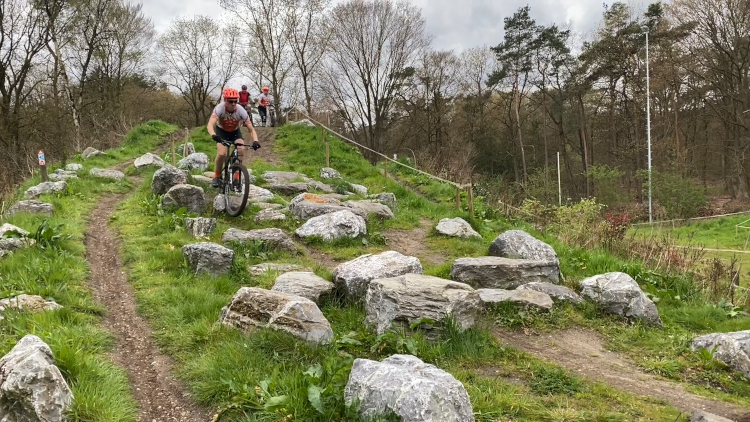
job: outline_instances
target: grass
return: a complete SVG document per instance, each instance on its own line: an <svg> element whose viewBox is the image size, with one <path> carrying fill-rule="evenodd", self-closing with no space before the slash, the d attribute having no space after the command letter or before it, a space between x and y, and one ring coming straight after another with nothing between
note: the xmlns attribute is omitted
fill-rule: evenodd
<svg viewBox="0 0 750 422"><path fill-rule="evenodd" d="M318 274L328 279L332 276L308 255L281 253L258 244L240 247L232 244L237 256L230 273L216 278L191 273L181 253L182 246L196 241L188 236L175 216L160 211L146 182L120 206L112 222L123 238L125 263L138 300L140 312L149 319L160 347L175 359L177 374L190 388L196 400L220 412L220 421L359 421L357 416L343 404L343 391L354 358L381 359L393 353L411 353L450 372L463 382L469 392L478 421L487 422L510 418L520 421L560 420L655 420L674 421L678 412L662 404L649 402L581 379L523 353L499 345L485 324L460 333L449 321L439 339L432 341L419 332L410 336L396 329L378 337L363 325L364 309L329 298L320 306L333 328L336 339L328 346L312 347L285 333L268 330L241 333L218 324L219 313L241 286L271 287L275 274L251 277L246 267L268 261L297 263L315 268ZM332 254L338 261L388 248L374 235L390 229L416 228L424 218L435 224L440 218L456 216L454 209L430 201L382 175L355 150L331 137L331 163L347 180L367 186L373 192L392 191L400 203L394 220L368 223L367 245L359 239L328 243L310 241L305 247ZM277 145L286 162L278 167L257 160L250 165L256 176L267 170L290 170L316 176L325 161L324 149L317 139L318 131L285 126L277 131ZM464 213L458 213L473 222L485 239L478 241L455 241L430 234L429 245L450 257L485 254L487 241L511 225L501 219L477 222ZM237 220L218 215L218 228L209 241L220 242L221 233L229 227L251 229L265 226L254 223L251 210ZM203 127L190 133L197 150L214 155L215 151ZM446 276L450 263L426 267L427 272ZM301 222L291 221L281 227L289 234ZM500 375L487 375L487 368L501 368ZM142 174L148 180L149 170Z"/></svg>
<svg viewBox="0 0 750 422"><path fill-rule="evenodd" d="M44 195L38 199L54 204L55 214L51 217L21 214L3 217L2 221L13 224L33 233L47 220L50 233L60 237L19 250L0 261L0 298L11 297L23 293L42 296L64 306L60 310L37 313L6 311L0 327L0 355L4 355L26 334L36 334L51 347L57 364L72 390L74 397L74 404L69 417L70 421L134 421L136 417L136 403L131 395L126 374L106 357L113 344L112 335L100 328L100 320L105 311L93 301L87 282L89 268L85 257L84 236L88 215L102 196L113 193L125 193L133 187L130 183L95 179L88 176L88 169L95 167L103 168L154 149L174 127L158 122L150 122L131 131L122 148L107 151L108 156L81 161L84 165L79 178L68 180L68 190L57 194ZM39 182L38 176L24 184L25 188ZM15 198L22 197L19 191Z"/></svg>

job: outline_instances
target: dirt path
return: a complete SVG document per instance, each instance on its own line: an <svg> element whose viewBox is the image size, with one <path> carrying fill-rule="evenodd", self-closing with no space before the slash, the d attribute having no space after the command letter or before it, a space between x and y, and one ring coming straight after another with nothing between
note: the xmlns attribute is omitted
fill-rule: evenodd
<svg viewBox="0 0 750 422"><path fill-rule="evenodd" d="M512 332L496 328L494 333L501 343L523 350L535 356L563 367L585 378L607 384L616 389L647 397L661 399L678 409L688 414L695 410L702 410L731 419L736 422L750 422L750 409L746 409L727 403L711 400L686 391L681 385L658 378L651 374L644 372L631 362L619 354L605 350L598 334L587 330L571 329L540 335L527 335L522 332Z"/></svg>
<svg viewBox="0 0 750 422"><path fill-rule="evenodd" d="M104 328L114 334L115 346L109 357L127 372L133 394L139 405L138 422L204 422L210 420L211 412L197 406L181 384L171 374L172 363L168 357L160 353L151 337L151 329L143 318L137 313L135 296L126 276L119 253L120 241L108 225L117 204L126 198L128 194L114 194L101 199L91 216L85 236L86 256L91 268L90 284L96 301L104 306L107 311L103 321ZM121 170L130 164L132 160L114 167ZM143 179L133 178L133 182L140 183Z"/></svg>
<svg viewBox="0 0 750 422"><path fill-rule="evenodd" d="M255 128L261 148L255 151L251 150L247 152L250 152L251 162L257 159L261 159L268 163L275 165L283 164L283 162L274 150L275 144L275 134L276 128L264 127L257 127ZM243 127L241 130L243 135L243 139L247 140L250 144L252 137L247 133L247 129Z"/></svg>
<svg viewBox="0 0 750 422"><path fill-rule="evenodd" d="M383 234L388 240L388 248L409 256L415 256L421 260L428 262L434 265L439 265L446 262L447 256L436 251L429 246L427 239L432 223L426 219L420 220L420 226L410 230L388 229Z"/></svg>

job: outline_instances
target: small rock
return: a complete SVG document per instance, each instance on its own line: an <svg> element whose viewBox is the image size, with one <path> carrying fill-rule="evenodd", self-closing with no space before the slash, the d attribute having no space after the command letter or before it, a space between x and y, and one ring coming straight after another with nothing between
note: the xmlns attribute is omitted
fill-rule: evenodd
<svg viewBox="0 0 750 422"><path fill-rule="evenodd" d="M163 167L167 163L159 156L149 152L136 159L134 162L134 168L139 169L149 166Z"/></svg>
<svg viewBox="0 0 750 422"><path fill-rule="evenodd" d="M0 237L4 237L8 232L16 232L22 236L23 237L29 236L29 232L17 226L8 223L4 223L0 228ZM12 236L7 236L10 237Z"/></svg>
<svg viewBox="0 0 750 422"><path fill-rule="evenodd" d="M76 163L70 163L66 165L65 170L68 171L72 171L76 172L81 170L83 169L83 165Z"/></svg>
<svg viewBox="0 0 750 422"><path fill-rule="evenodd" d="M332 272L334 282L341 293L351 299L358 300L363 299L370 283L373 279L393 277L409 273L422 274L423 268L418 258L404 255L396 251L386 251L378 254L366 254L355 259L338 265Z"/></svg>
<svg viewBox="0 0 750 422"><path fill-rule="evenodd" d="M294 271L281 274L276 280L274 285L271 290L278 291L306 298L314 302L319 303L321 298L332 293L334 289L334 284L318 276L312 272L298 272Z"/></svg>
<svg viewBox="0 0 750 422"><path fill-rule="evenodd" d="M68 172L64 170L59 169L55 171L55 172L48 175L49 180L54 181L66 180L71 179L77 179L78 177L76 173L77 172Z"/></svg>
<svg viewBox="0 0 750 422"><path fill-rule="evenodd" d="M395 354L380 362L364 359L355 359L344 393L345 406L349 407L357 403L360 416L368 420L387 415L394 414L403 422L475 422L473 411L469 396L462 384L448 373L422 361L416 356Z"/></svg>
<svg viewBox="0 0 750 422"><path fill-rule="evenodd" d="M192 170L196 170L205 171L208 167L209 160L207 155L204 153L192 153L178 162L177 166L179 169Z"/></svg>
<svg viewBox="0 0 750 422"><path fill-rule="evenodd" d="M265 202L270 201L274 199L274 194L268 190L254 185L250 185L249 188L248 203L254 203Z"/></svg>
<svg viewBox="0 0 750 422"><path fill-rule="evenodd" d="M258 229L248 231L238 230L240 229L231 228L224 232L222 239L222 243L238 242L243 243L256 242L262 242L266 244L270 247L278 250L296 253L297 249L292 239L288 236L280 229L276 228Z"/></svg>
<svg viewBox="0 0 750 422"><path fill-rule="evenodd" d="M329 323L315 303L306 298L281 292L249 287L242 287L234 296L230 304L223 308L219 319L220 323L238 328L245 331L255 328L270 328L284 331L309 342L316 344L329 344L333 338L333 332Z"/></svg>
<svg viewBox="0 0 750 422"><path fill-rule="evenodd" d="M198 217L196 218L185 218L185 223L187 230L193 237L198 238L205 238L209 236L215 230L216 226L216 218L211 218Z"/></svg>
<svg viewBox="0 0 750 422"><path fill-rule="evenodd" d="M363 196L367 196L368 194L368 190L365 186L357 184L349 183L350 188L353 190L359 195Z"/></svg>
<svg viewBox="0 0 750 422"><path fill-rule="evenodd" d="M117 170L105 169L92 168L89 173L92 177L103 178L111 179L119 181L124 179L125 176L123 172Z"/></svg>
<svg viewBox="0 0 750 422"><path fill-rule="evenodd" d="M207 242L202 242L183 246L182 251L189 264L196 274L201 273L206 273L213 276L219 276L230 272L234 255L232 250L218 244Z"/></svg>
<svg viewBox="0 0 750 422"><path fill-rule="evenodd" d="M34 200L23 200L25 201L20 201L10 207L6 213L7 216L10 216L20 212L25 213L35 214L52 215L54 209L52 204Z"/></svg>
<svg viewBox="0 0 750 422"><path fill-rule="evenodd" d="M88 147L82 152L82 156L84 159L88 159L97 156L101 156L106 155L105 153L96 149L92 147Z"/></svg>
<svg viewBox="0 0 750 422"><path fill-rule="evenodd" d="M355 213L363 218L367 218L368 214L366 210L345 206L337 197L329 195L320 195L309 193L303 193L290 200L289 209L292 215L297 219L301 221L305 221L311 218L321 216L327 214L345 210Z"/></svg>
<svg viewBox="0 0 750 422"><path fill-rule="evenodd" d="M0 361L0 415L3 421L13 422L18 421L39 421L60 422L65 420L73 403L73 395L60 371L56 366L54 356L49 346L38 337L33 335L25 335Z"/></svg>
<svg viewBox="0 0 750 422"><path fill-rule="evenodd" d="M35 313L36 312L47 311L61 309L62 306L53 301L46 301L43 297L36 295L30 295L22 294L17 296L0 300L0 314L2 314L5 310L10 309ZM2 320L2 316L0 316L0 320Z"/></svg>
<svg viewBox="0 0 750 422"><path fill-rule="evenodd" d="M392 209L397 209L397 201L396 196L392 193L378 193L380 194L370 195L369 198L375 201L386 205Z"/></svg>
<svg viewBox="0 0 750 422"><path fill-rule="evenodd" d="M283 213L277 210L269 209L259 211L254 218L254 221L257 223L268 221L283 221L287 219L287 216Z"/></svg>
<svg viewBox="0 0 750 422"><path fill-rule="evenodd" d="M619 315L626 319L638 318L644 321L658 326L662 324L656 305L646 296L635 281L627 274L620 272L613 272L590 277L581 281L582 295L590 299L612 314Z"/></svg>
<svg viewBox="0 0 750 422"><path fill-rule="evenodd" d="M157 195L164 195L174 186L180 184L187 184L188 180L187 174L183 171L176 168L170 165L166 165L154 173L152 180L152 192Z"/></svg>
<svg viewBox="0 0 750 422"><path fill-rule="evenodd" d="M193 185L183 184L179 184L171 187L162 199L162 204L165 209L176 208L186 208L188 212L195 214L202 214L206 207L206 202L203 189Z"/></svg>
<svg viewBox="0 0 750 422"><path fill-rule="evenodd" d="M55 182L44 182L30 188L25 192L24 197L31 199L35 199L44 194L48 194L67 190L68 186L65 181L59 181Z"/></svg>
<svg viewBox="0 0 750 422"><path fill-rule="evenodd" d="M279 210L285 207L281 204L271 203L260 202L258 203L253 204L263 210Z"/></svg>
<svg viewBox="0 0 750 422"><path fill-rule="evenodd" d="M311 269L300 265L295 264L277 263L262 263L264 264L253 265L248 268L250 275L255 276L261 276L269 272L283 273L296 271L299 272L311 272Z"/></svg>
<svg viewBox="0 0 750 422"><path fill-rule="evenodd" d="M556 262L559 268L559 261L556 253L550 245L535 238L524 231L520 230L509 230L498 236L492 243L489 248L489 254L492 256L497 256L515 259L521 259Z"/></svg>
<svg viewBox="0 0 750 422"><path fill-rule="evenodd" d="M320 170L319 176L324 179L342 179L340 173L336 170L332 168L328 167L325 167Z"/></svg>
<svg viewBox="0 0 750 422"><path fill-rule="evenodd" d="M446 218L441 219L436 227L436 231L439 233L447 236L465 238L481 238L481 235L473 229L469 223L459 217L450 219Z"/></svg>
<svg viewBox="0 0 750 422"><path fill-rule="evenodd" d="M326 241L334 240L346 237L355 238L366 233L366 223L364 219L348 210L343 210L311 218L295 231L296 235L302 238L315 237L319 237Z"/></svg>
<svg viewBox="0 0 750 422"><path fill-rule="evenodd" d="M574 304L580 304L583 300L579 295L572 290L564 286L554 284L545 282L531 282L520 286L515 290L532 290L548 294L553 300L565 301Z"/></svg>
<svg viewBox="0 0 750 422"><path fill-rule="evenodd" d="M532 290L514 290L492 289L478 289L477 291L483 304L486 305L504 302L509 302L528 307L533 307L544 310L549 310L553 307L553 302L550 296L545 293Z"/></svg>
<svg viewBox="0 0 750 422"><path fill-rule="evenodd" d="M460 258L453 262L450 275L453 280L468 284L476 288L488 288L513 289L523 284L535 281L549 282L554 284L558 283L559 268L553 262L513 259L490 256L489 257L467 258Z"/></svg>

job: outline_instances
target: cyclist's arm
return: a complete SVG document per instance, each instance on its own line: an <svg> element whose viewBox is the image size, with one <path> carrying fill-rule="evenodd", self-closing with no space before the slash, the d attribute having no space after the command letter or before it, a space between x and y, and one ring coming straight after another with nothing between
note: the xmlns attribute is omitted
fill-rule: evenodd
<svg viewBox="0 0 750 422"><path fill-rule="evenodd" d="M207 125L207 130L210 136L214 136L215 134L215 128L218 117L215 113L213 113L210 118Z"/></svg>

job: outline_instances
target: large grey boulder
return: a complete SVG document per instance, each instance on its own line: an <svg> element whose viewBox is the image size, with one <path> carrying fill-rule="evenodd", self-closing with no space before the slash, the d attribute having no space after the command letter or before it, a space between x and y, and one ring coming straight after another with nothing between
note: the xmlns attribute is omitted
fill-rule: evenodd
<svg viewBox="0 0 750 422"><path fill-rule="evenodd" d="M393 277L409 273L422 274L423 268L418 258L411 256L407 256L395 251L386 251L378 254L367 254L350 261L340 264L333 270L332 275L338 290L348 298L356 300L363 299L367 291L369 284L373 279Z"/></svg>
<svg viewBox="0 0 750 422"><path fill-rule="evenodd" d="M67 171L71 171L75 172L79 171L83 169L83 165L76 163L70 163L65 166L65 170Z"/></svg>
<svg viewBox="0 0 750 422"><path fill-rule="evenodd" d="M324 179L342 179L342 178L340 174L337 170L329 167L325 167L320 170L319 176Z"/></svg>
<svg viewBox="0 0 750 422"><path fill-rule="evenodd" d="M334 284L311 272L292 271L281 274L276 280L274 285L271 290L282 292L299 296L306 298L314 302L319 303L321 298L332 293L334 289Z"/></svg>
<svg viewBox="0 0 750 422"><path fill-rule="evenodd" d="M703 411L694 411L691 416L690 422L735 422L731 420L720 416L719 416Z"/></svg>
<svg viewBox="0 0 750 422"><path fill-rule="evenodd" d="M369 218L370 214L382 219L390 219L395 217L391 209L385 205L377 202L366 200L351 200L343 203L343 205L357 211L365 214L365 218Z"/></svg>
<svg viewBox="0 0 750 422"><path fill-rule="evenodd" d="M63 181L58 181L54 182L43 182L26 190L24 197L28 199L35 199L44 194L48 194L67 190L68 186L67 182Z"/></svg>
<svg viewBox="0 0 750 422"><path fill-rule="evenodd" d="M185 223L187 230L189 234L196 238L205 238L212 234L216 227L216 218L210 218L198 217L196 218L185 218Z"/></svg>
<svg viewBox="0 0 750 422"><path fill-rule="evenodd" d="M366 314L366 323L374 327L377 334L382 334L390 328L393 323L401 324L408 327L413 323L425 318L440 322L452 316L461 329L465 329L472 326L481 307L479 294L472 288L465 284L430 276L418 274L406 274L395 277L375 279L370 282L365 298Z"/></svg>
<svg viewBox="0 0 750 422"><path fill-rule="evenodd" d="M6 211L6 215L10 216L20 212L23 213L35 214L52 215L54 210L54 208L52 204L39 201L35 200L24 200L18 202L12 206Z"/></svg>
<svg viewBox="0 0 750 422"><path fill-rule="evenodd" d="M300 265L295 264L281 263L264 263L251 266L248 269L250 275L255 276L260 276L264 275L268 273L278 273L280 274L288 272L311 272L311 269Z"/></svg>
<svg viewBox="0 0 750 422"><path fill-rule="evenodd" d="M183 246L182 251L190 266L197 274L202 273L206 273L213 276L219 276L230 272L234 255L233 251L221 245L209 242L199 242L201 243L190 244Z"/></svg>
<svg viewBox="0 0 750 422"><path fill-rule="evenodd" d="M476 288L488 288L513 289L524 284L537 281L548 282L556 284L559 282L558 275L558 266L554 263L546 261L538 261L504 258L503 257L458 258L452 265L450 275L453 280L468 284Z"/></svg>
<svg viewBox="0 0 750 422"><path fill-rule="evenodd" d="M118 181L123 180L125 177L124 173L118 170L106 169L92 168L88 173L93 177L99 178L110 179Z"/></svg>
<svg viewBox="0 0 750 422"><path fill-rule="evenodd" d="M231 228L224 232L222 239L223 243L237 242L241 243L262 242L274 249L290 252L297 252L296 246L292 239L284 233L281 229L275 228L258 229L247 231Z"/></svg>
<svg viewBox="0 0 750 422"><path fill-rule="evenodd" d="M48 301L42 297L37 295L32 295L22 294L17 296L0 300L0 320L3 320L2 314L5 310L10 309L35 313L36 312L55 310L62 308L62 306L53 301Z"/></svg>
<svg viewBox="0 0 750 422"><path fill-rule="evenodd" d="M706 349L710 351L714 351L713 358L725 363L731 368L743 374L746 378L750 379L750 330L725 333L714 333L698 337L692 340L691 345L691 349L696 351L702 349Z"/></svg>
<svg viewBox="0 0 750 422"><path fill-rule="evenodd" d="M596 303L609 313L615 314L627 319L632 319L636 318L648 323L661 326L662 324L656 305L646 296L635 281L627 274L620 272L611 272L587 278L581 281L581 295Z"/></svg>
<svg viewBox="0 0 750 422"><path fill-rule="evenodd" d="M440 220L435 229L439 233L450 237L469 238L481 238L481 235L472 228L470 224L460 217L453 218L444 218Z"/></svg>
<svg viewBox="0 0 750 422"><path fill-rule="evenodd" d="M344 210L311 218L295 231L296 235L302 238L319 237L325 241L331 241L347 237L354 238L366 234L366 221L360 216L355 214L348 210Z"/></svg>
<svg viewBox="0 0 750 422"><path fill-rule="evenodd" d="M392 414L399 416L401 422L475 422L470 397L461 383L448 373L411 355L392 355L381 362L365 359L355 359L344 394L345 403L348 407L358 402L360 415L367 420Z"/></svg>
<svg viewBox="0 0 750 422"><path fill-rule="evenodd" d="M209 161L208 156L204 153L193 153L181 159L177 164L178 169L193 170L199 170L202 172L208 168Z"/></svg>
<svg viewBox="0 0 750 422"><path fill-rule="evenodd" d="M234 296L229 304L222 309L219 322L245 331L255 328L270 328L284 331L309 342L317 344L328 344L333 338L333 332L329 323L315 303L306 298L286 293L251 287L242 287Z"/></svg>
<svg viewBox="0 0 750 422"><path fill-rule="evenodd" d="M553 302L550 296L545 293L532 290L525 290L479 289L477 291L484 306L506 302L511 303L525 307L535 308L547 311L552 308Z"/></svg>
<svg viewBox="0 0 750 422"><path fill-rule="evenodd" d="M179 184L171 187L167 192L162 199L162 204L165 209L176 208L186 208L188 212L196 214L202 214L206 208L206 202L203 189L197 186L186 184Z"/></svg>
<svg viewBox="0 0 750 422"><path fill-rule="evenodd" d="M567 287L545 282L531 282L520 286L515 290L532 290L544 293L550 296L554 300L568 302L574 304L579 304L584 300L577 293Z"/></svg>
<svg viewBox="0 0 750 422"><path fill-rule="evenodd" d="M377 194L369 195L368 198L380 203L387 205L390 209L397 209L397 200L395 194L391 193L379 193Z"/></svg>
<svg viewBox="0 0 750 422"><path fill-rule="evenodd" d="M134 166L137 170L148 166L163 167L166 163L162 158L155 154L149 152L136 159L134 162Z"/></svg>
<svg viewBox="0 0 750 422"><path fill-rule="evenodd" d="M303 193L290 200L289 209L292 215L299 221L305 221L311 218L340 211L347 210L356 214L364 218L368 218L368 212L364 210L345 206L340 200L334 197L314 194L310 193Z"/></svg>
<svg viewBox="0 0 750 422"><path fill-rule="evenodd" d="M180 184L187 184L188 180L186 173L170 165L166 165L154 173L152 180L152 192L157 195L163 195L167 193L171 187Z"/></svg>
<svg viewBox="0 0 750 422"><path fill-rule="evenodd" d="M55 363L54 355L48 345L35 335L25 335L0 361L0 417L3 422L61 422L67 420L67 414L73 404L73 394Z"/></svg>
<svg viewBox="0 0 750 422"><path fill-rule="evenodd" d="M97 156L101 156L106 155L105 153L92 147L88 147L82 152L82 156L84 159L88 159Z"/></svg>
<svg viewBox="0 0 750 422"><path fill-rule="evenodd" d="M559 261L556 253L552 247L546 243L539 240L522 230L509 230L499 235L492 243L489 248L489 255L517 259L522 259L544 261L553 261L559 266Z"/></svg>

